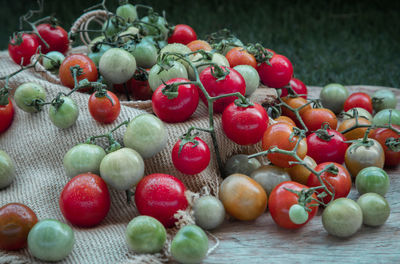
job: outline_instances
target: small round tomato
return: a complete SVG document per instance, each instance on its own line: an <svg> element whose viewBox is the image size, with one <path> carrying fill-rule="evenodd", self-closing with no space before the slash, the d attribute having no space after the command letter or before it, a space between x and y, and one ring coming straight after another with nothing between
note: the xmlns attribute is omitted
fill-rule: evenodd
<svg viewBox="0 0 400 264"><path fill-rule="evenodd" d="M244 221L254 220L264 213L267 206L267 195L262 186L253 179L243 174L233 174L229 176L221 183L220 188L219 197L224 206L226 212L235 218Z"/></svg>
<svg viewBox="0 0 400 264"><path fill-rule="evenodd" d="M299 228L303 226L311 220L316 214L318 210L317 202L314 200L305 205L311 209L311 211L308 211L308 217L307 221L302 224L297 224L292 221L289 215L290 208L294 205L299 203L298 199L299 199L298 195L288 190L299 191L304 189L308 189L308 187L299 183L291 181L287 181L281 183L274 188L271 193L268 207L271 214L272 218L276 224L283 228L290 229L295 229ZM315 193L311 196L316 199Z"/></svg>
<svg viewBox="0 0 400 264"><path fill-rule="evenodd" d="M373 118L371 114L366 110L363 108L357 107L355 108L349 109L349 110L340 114L342 116L343 120L351 119L356 117L356 115L361 118L364 118L370 121L372 121Z"/></svg>
<svg viewBox="0 0 400 264"><path fill-rule="evenodd" d="M241 105L241 100L239 99L227 106L223 112L222 117L222 126L223 130L228 138L240 145L251 145L255 144L261 140L268 126L269 118L267 113L264 108L260 105L256 103L252 105Z"/></svg>
<svg viewBox="0 0 400 264"><path fill-rule="evenodd" d="M397 100L396 97L392 91L388 89L380 89L375 92L374 93L372 97L372 102L373 108L375 112L378 112L384 109L395 109L397 104Z"/></svg>
<svg viewBox="0 0 400 264"><path fill-rule="evenodd" d="M23 204L17 203L10 203L5 205L0 208L0 249L5 250L17 250L26 247L28 234L32 227L36 224L38 220L36 215L30 208Z"/></svg>
<svg viewBox="0 0 400 264"><path fill-rule="evenodd" d="M256 90L259 86L260 82L260 80L259 76L257 72L252 66L248 65L238 65L234 67L232 67L236 70L242 75L245 81L246 85L246 89L245 96L248 97L252 95Z"/></svg>
<svg viewBox="0 0 400 264"><path fill-rule="evenodd" d="M8 104L4 105L0 105L0 134L6 131L11 125L13 120L14 114L14 108L12 102L10 98L8 98Z"/></svg>
<svg viewBox="0 0 400 264"><path fill-rule="evenodd" d="M51 51L57 51L63 54L65 54L67 51L69 47L69 41L68 34L62 27L58 26L54 26L46 23L47 24L40 24L35 28L39 31L38 32L43 39L49 46L50 47L48 47L44 44L40 38L38 38L39 44L40 46L41 44L41 51L45 54Z"/></svg>
<svg viewBox="0 0 400 264"><path fill-rule="evenodd" d="M131 23L137 19L138 17L136 8L134 5L127 3L119 6L116 10L116 14L117 16L122 18L125 19L126 22Z"/></svg>
<svg viewBox="0 0 400 264"><path fill-rule="evenodd" d="M372 101L370 96L369 95L365 93L360 92L358 93L354 93L349 96L346 100L344 104L344 111L347 111L352 108L358 107L363 108L372 114L373 109L372 105Z"/></svg>
<svg viewBox="0 0 400 264"><path fill-rule="evenodd" d="M363 138L367 130L367 127L361 127L353 129L345 133L343 133L342 132L348 129L353 127L356 123L356 118L351 118L353 119L348 119L343 121L339 126L337 130L342 133L343 134L347 141L348 140L355 140L361 138ZM362 125L371 125L370 121L364 118L358 118L358 123Z"/></svg>
<svg viewBox="0 0 400 264"><path fill-rule="evenodd" d="M208 53L211 58L205 58L200 54L196 54L190 58L193 65L194 66L196 67L198 73L200 74L203 70L209 66L208 63L215 65L228 67L230 66L228 60L221 54L216 52L214 53ZM192 67L188 67L188 75L190 80L196 81L196 76L195 72Z"/></svg>
<svg viewBox="0 0 400 264"><path fill-rule="evenodd" d="M42 110L42 108L40 105L36 105L35 102L44 102L46 98L46 92L44 88L40 85L35 83L29 82L21 85L17 87L17 88L14 95L14 99L17 106L22 110L29 113L34 113L38 112Z"/></svg>
<svg viewBox="0 0 400 264"><path fill-rule="evenodd" d="M238 65L249 65L253 67L255 70L257 67L257 62L254 56L247 51L244 47L234 47L225 55L229 63L232 68Z"/></svg>
<svg viewBox="0 0 400 264"><path fill-rule="evenodd" d="M350 175L346 168L341 165L337 163L331 162L326 162L319 164L315 168L316 172L322 171L326 167L333 164L332 172L329 170L322 173L319 177L325 182L326 186L329 191L334 191L334 200L343 197L347 197L350 191L352 184L351 176ZM322 186L316 175L312 173L309 177L307 182L307 186L313 187ZM324 198L320 199L327 205L331 200L331 195L327 194ZM315 191L319 194L325 191L324 189L318 189Z"/></svg>
<svg viewBox="0 0 400 264"><path fill-rule="evenodd" d="M63 61L64 61L65 57L63 54L57 51L52 51L48 53L43 57L43 61L42 63L46 70L48 70L52 72L57 72L58 74L58 70Z"/></svg>
<svg viewBox="0 0 400 264"><path fill-rule="evenodd" d="M64 217L72 224L82 227L90 227L99 224L106 216L110 207L110 197L107 185L104 180L97 175L90 173L84 173L76 176L69 181L64 187L59 200L59 206Z"/></svg>
<svg viewBox="0 0 400 264"><path fill-rule="evenodd" d="M91 95L89 99L88 105L89 111L92 117L97 121L105 124L114 122L118 117L120 113L120 104L119 100L115 94L109 91L106 91L106 95L96 92Z"/></svg>
<svg viewBox="0 0 400 264"><path fill-rule="evenodd" d="M223 205L221 201L217 198L213 196L207 195L209 196L204 196L196 200L193 207L195 221L197 225L204 229L208 230L216 228L222 224L225 218L225 210Z"/></svg>
<svg viewBox="0 0 400 264"><path fill-rule="evenodd" d="M310 134L307 138L307 142L308 150L307 155L314 159L317 164L325 162L335 162L340 164L344 163L346 150L347 150L349 145L345 142L346 138L340 133L335 130L331 129L327 129L327 130L315 133Z"/></svg>
<svg viewBox="0 0 400 264"><path fill-rule="evenodd" d="M293 126L296 126L295 122L289 117L287 116L280 116L274 119L274 120L278 122L288 123L289 124Z"/></svg>
<svg viewBox="0 0 400 264"><path fill-rule="evenodd" d="M156 64L157 60L158 51L154 44L151 43L147 41L142 41L138 43L133 45L129 46L128 50L134 57L136 61L136 63L138 67L149 68Z"/></svg>
<svg viewBox="0 0 400 264"><path fill-rule="evenodd" d="M160 50L159 55L161 57L166 56L163 54L170 53L177 53L183 56L187 55L187 54L191 53L191 50L185 45L178 43L172 43L174 44L169 44L164 47ZM169 54L171 55L167 55L167 58L177 61L184 65L187 71L188 71L189 67L190 67L188 62L187 62L182 58L178 57L180 56Z"/></svg>
<svg viewBox="0 0 400 264"><path fill-rule="evenodd" d="M290 181L290 177L287 171L286 171L282 168L272 165L264 165L259 168L255 170L251 173L250 177L260 184L268 195L270 195L270 194L275 187L276 186L282 182L286 181Z"/></svg>
<svg viewBox="0 0 400 264"><path fill-rule="evenodd" d="M390 213L390 208L389 204L386 199L378 194L374 193L365 193L358 198L357 203L360 207L362 211L363 215L363 224L374 227L383 225L389 217Z"/></svg>
<svg viewBox="0 0 400 264"><path fill-rule="evenodd" d="M192 52L199 50L210 51L212 50L212 48L209 43L203 40L194 40L187 44L187 48L188 46Z"/></svg>
<svg viewBox="0 0 400 264"><path fill-rule="evenodd" d="M75 101L69 97L67 96L61 96L60 99L62 101L61 105L51 105L49 108L49 117L51 121L56 127L64 129L68 128L75 124L79 114L79 109Z"/></svg>
<svg viewBox="0 0 400 264"><path fill-rule="evenodd" d="M230 157L226 162L224 168L224 173L223 178L235 173L243 174L248 176L255 170L261 166L261 163L255 158L248 159L246 154L238 154Z"/></svg>
<svg viewBox="0 0 400 264"><path fill-rule="evenodd" d="M159 174L151 174L143 178L137 185L135 193L135 203L140 214L151 216L158 219L166 228L173 227L176 220L174 216L178 210L184 210L188 207L188 202L185 196L186 189L183 183L175 177L171 175L158 173Z"/></svg>
<svg viewBox="0 0 400 264"><path fill-rule="evenodd" d="M197 39L197 37L196 33L193 28L187 25L183 24L179 24L174 27L172 34L169 36L168 41L169 44L174 43L178 43L186 45L191 42Z"/></svg>
<svg viewBox="0 0 400 264"><path fill-rule="evenodd" d="M71 67L79 65L81 72L78 70L77 79L78 82L84 79L86 79L91 82L96 81L98 77L98 73L97 68L93 61L85 55L81 54L71 54L65 58L61 65L59 69L59 74L60 80L63 85L68 87L72 89L75 85L73 76L71 71Z"/></svg>
<svg viewBox="0 0 400 264"><path fill-rule="evenodd" d="M161 68L161 66L157 64L152 67L149 72L148 81L152 91L155 91L159 86L163 84L163 83L175 78L181 78L188 79L188 74L186 69L184 65L181 63L177 61L170 61L169 64L166 69Z"/></svg>
<svg viewBox="0 0 400 264"><path fill-rule="evenodd" d="M349 95L349 90L348 92L347 88L340 84L333 83L327 85L321 90L320 95L321 102L324 107L329 109L336 114L339 114L343 109L344 102L345 102Z"/></svg>
<svg viewBox="0 0 400 264"><path fill-rule="evenodd" d="M296 145L298 140L298 136L293 136L291 139L291 136L294 132L294 127L286 123L277 123L268 127L263 136L262 142L262 146L263 150L267 150L272 149L275 147L284 150L292 151ZM291 167L290 162L294 162L298 160L288 155L280 153L268 153L267 158L275 165L282 167ZM302 159L306 156L307 150L307 144L304 138L300 141L296 154Z"/></svg>
<svg viewBox="0 0 400 264"><path fill-rule="evenodd" d="M387 142L387 140L391 139L394 140L400 140L400 135L399 135L394 131L390 129L386 128L377 128L372 131L369 135L369 137L376 140L380 143L383 148L384 151L385 161L384 165L390 167L395 167L399 165L400 163L400 151L395 151L395 147L390 145L390 143L388 147ZM393 125L396 129L400 130L400 126Z"/></svg>
<svg viewBox="0 0 400 264"><path fill-rule="evenodd" d="M294 181L304 185L308 184L307 183L308 179L312 172L304 166L299 164L295 165L285 170L289 173L291 179ZM314 159L309 156L305 156L303 160L310 168L314 169L316 168L317 164Z"/></svg>
<svg viewBox="0 0 400 264"><path fill-rule="evenodd" d="M384 125L389 123L389 119L391 120L391 124L400 126L400 110L396 109L384 109L377 113L376 113L372 121L373 124L376 125Z"/></svg>
<svg viewBox="0 0 400 264"><path fill-rule="evenodd" d="M8 52L13 61L19 65L23 64L21 65L25 66L31 63L31 57L36 53L38 49L39 43L36 36L32 34L23 33L23 34L18 36L18 33L16 37L12 39L8 45Z"/></svg>
<svg viewBox="0 0 400 264"><path fill-rule="evenodd" d="M336 115L330 110L326 108L311 108L313 109L308 109L302 113L301 117L309 132L315 131L321 128L323 124L327 123L332 130L336 130L338 121Z"/></svg>
<svg viewBox="0 0 400 264"><path fill-rule="evenodd" d="M208 248L208 238L204 231L199 227L195 225L187 225L180 229L173 239L171 243L171 253L172 257L180 263L199 263L207 256Z"/></svg>
<svg viewBox="0 0 400 264"><path fill-rule="evenodd" d="M125 50L121 48L111 48L106 51L101 57L99 63L99 73L103 76L105 80L109 81L114 84L121 84L126 82L131 79L135 72L137 67L135 58L132 54Z"/></svg>
<svg viewBox="0 0 400 264"><path fill-rule="evenodd" d="M289 59L282 55L276 54L269 60L270 64L269 66L265 61L259 65L258 64L257 70L260 76L261 82L269 87L274 88L280 88L288 84L289 84L291 78L293 74L293 67Z"/></svg>
<svg viewBox="0 0 400 264"><path fill-rule="evenodd" d="M307 86L300 80L296 78L292 77L289 83L290 86L295 93L301 97L302 97L305 99L307 99L308 92L307 90ZM282 88L281 90L282 90L280 97L284 97L288 95L288 92L286 88Z"/></svg>
<svg viewBox="0 0 400 264"><path fill-rule="evenodd" d="M169 30L167 27L167 22L164 17L160 16L156 16L150 15L151 16L146 16L140 19L144 22L148 24L142 24L142 26L146 36L152 36L157 37L157 39L167 40Z"/></svg>
<svg viewBox="0 0 400 264"><path fill-rule="evenodd" d="M358 191L361 195L367 193L376 193L382 196L385 196L390 186L390 181L389 177L385 171L381 168L375 167L368 167L361 170L357 175L355 183L356 187Z"/></svg>
<svg viewBox="0 0 400 264"><path fill-rule="evenodd" d="M208 165L210 161L210 151L208 145L203 140L198 137L192 138L183 138L178 140L175 144L172 150L172 160L175 167L181 172L185 174L194 175L199 173L203 171Z"/></svg>
<svg viewBox="0 0 400 264"><path fill-rule="evenodd" d="M307 105L303 107L303 105L307 104L307 100L301 97L284 97L280 99L289 106L294 109L298 109L302 107L299 111L300 116L301 116L308 110L312 109L310 104ZM296 115L296 114L287 107L283 105L281 107L282 111L282 115L288 116L289 117L301 128L301 124Z"/></svg>
<svg viewBox="0 0 400 264"><path fill-rule="evenodd" d="M0 189L2 189L10 185L13 181L15 177L15 168L13 160L10 157L7 153L1 150L0 151Z"/></svg>

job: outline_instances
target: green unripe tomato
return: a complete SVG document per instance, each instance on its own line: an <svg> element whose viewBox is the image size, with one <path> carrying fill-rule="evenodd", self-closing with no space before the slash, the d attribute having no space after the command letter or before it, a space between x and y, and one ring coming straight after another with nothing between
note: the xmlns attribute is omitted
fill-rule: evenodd
<svg viewBox="0 0 400 264"><path fill-rule="evenodd" d="M45 53L45 57L43 57L43 66L44 66L46 70L53 71L58 70L62 62L64 61L65 57L63 54L57 51L52 51L46 54Z"/></svg>
<svg viewBox="0 0 400 264"><path fill-rule="evenodd" d="M118 35L122 41L123 42L125 43L133 39L131 38L136 35L139 35L139 29L135 27L131 26L126 30L118 34Z"/></svg>
<svg viewBox="0 0 400 264"><path fill-rule="evenodd" d="M372 97L372 102L373 108L375 112L378 112L384 109L395 109L397 104L397 99L393 92L391 90L387 89L380 89L375 92L374 93Z"/></svg>
<svg viewBox="0 0 400 264"><path fill-rule="evenodd" d="M329 109L333 111L335 114L339 114L343 109L344 102L345 102L349 95L349 91L344 86L340 84L333 83L327 85L321 90L320 95L321 102L324 107Z"/></svg>
<svg viewBox="0 0 400 264"><path fill-rule="evenodd" d="M159 56L161 56L166 53L177 53L183 55L187 54L192 52L188 46L178 43L172 43L174 44L169 44L164 47L160 50L160 52ZM188 72L190 67L188 63L185 60L181 59L174 55L170 55L169 57L174 59L183 64ZM189 60L191 59L190 57L192 56L188 56L187 59Z"/></svg>
<svg viewBox="0 0 400 264"><path fill-rule="evenodd" d="M46 97L46 92L43 87L35 83L29 82L21 85L17 88L14 95L14 99L16 103L19 108L26 112L32 113L36 112L41 111L41 107L37 108L36 107L32 105L36 100L41 101L45 101Z"/></svg>
<svg viewBox="0 0 400 264"><path fill-rule="evenodd" d="M160 251L163 247L165 243L166 239L166 231L163 225L156 219L152 217L141 215L143 216L138 216L131 220L128 225L125 234L126 240L128 247L137 253L143 253L147 254L156 253Z"/></svg>
<svg viewBox="0 0 400 264"><path fill-rule="evenodd" d="M136 61L133 55L123 49L117 48L111 48L104 53L101 57L99 63L99 70L102 76L107 80L114 84L121 84L126 82L131 79L136 70Z"/></svg>
<svg viewBox="0 0 400 264"><path fill-rule="evenodd" d="M49 116L52 123L59 128L65 129L70 127L75 124L79 114L79 109L75 101L69 97L65 96L61 96L60 99L64 101L63 102L61 106L57 107L53 105L52 104L49 108Z"/></svg>
<svg viewBox="0 0 400 264"><path fill-rule="evenodd" d="M243 77L245 81L246 85L246 87L245 96L249 96L254 93L259 86L260 80L259 74L258 73L252 66L248 65L239 65L234 67L234 69L238 71Z"/></svg>
<svg viewBox="0 0 400 264"><path fill-rule="evenodd" d="M129 52L134 56L138 67L149 68L156 64L158 52L156 47L152 44L146 41L141 41L141 42L135 45L133 45L129 48Z"/></svg>
<svg viewBox="0 0 400 264"><path fill-rule="evenodd" d="M372 121L372 124L375 125L384 125L389 123L390 111L391 113L391 123L395 125L400 125L400 110L394 109L384 109L375 114L375 115Z"/></svg>
<svg viewBox="0 0 400 264"><path fill-rule="evenodd" d="M187 225L180 229L176 235L173 239L171 245L171 253L174 259L181 263L200 263L202 259L206 257L208 249L208 238L204 231L199 227L195 225Z"/></svg>
<svg viewBox="0 0 400 264"><path fill-rule="evenodd" d="M167 27L167 21L163 18L165 17L157 16L146 16L141 19L141 21L152 25L148 25L144 24L142 26L145 32L146 37L147 36L152 36L157 38L160 40L167 40L169 31Z"/></svg>
<svg viewBox="0 0 400 264"><path fill-rule="evenodd" d="M388 190L390 185L390 181L389 177L386 172L382 169L377 167L368 167L363 169L357 174L355 184L358 191L361 195L365 193L370 193L370 192L379 194L384 197Z"/></svg>
<svg viewBox="0 0 400 264"><path fill-rule="evenodd" d="M12 160L7 153L1 150L0 151L0 189L7 187L11 184L15 177L15 169L14 164Z"/></svg>
<svg viewBox="0 0 400 264"><path fill-rule="evenodd" d="M290 181L291 179L289 173L285 170L284 169L274 165L264 165L253 171L250 175L250 177L254 179L255 181L261 185L268 195L270 194L275 187L276 186L281 183L286 181Z"/></svg>
<svg viewBox="0 0 400 264"><path fill-rule="evenodd" d="M188 74L186 68L181 63L176 61L172 61L170 67L166 69L162 69L158 64L155 64L150 70L148 79L149 85L153 91L154 92L159 86L163 84L163 83L175 78L183 78L187 79L188 78Z"/></svg>
<svg viewBox="0 0 400 264"><path fill-rule="evenodd" d="M114 23L114 19L109 19L107 23L107 21L103 23L102 30L106 32L107 37L112 37L118 34L120 31L119 27Z"/></svg>
<svg viewBox="0 0 400 264"><path fill-rule="evenodd" d="M208 230L216 228L221 225L225 218L225 210L223 205L221 201L217 198L213 196L205 196L198 199L195 203L193 208L195 221L197 225L204 229Z"/></svg>
<svg viewBox="0 0 400 264"><path fill-rule="evenodd" d="M296 224L301 224L305 223L308 219L308 213L303 206L302 206L298 204L294 204L290 207L289 212L289 217L292 222Z"/></svg>
<svg viewBox="0 0 400 264"><path fill-rule="evenodd" d="M261 165L259 161L255 158L247 159L247 155L241 154L236 154L238 155L234 155L227 160L224 167L224 176L227 177L232 174L237 173L243 174L249 176L254 170L258 169Z"/></svg>
<svg viewBox="0 0 400 264"><path fill-rule="evenodd" d="M116 15L125 19L126 21L126 22L130 23L134 21L138 18L136 7L133 5L128 3L120 6L116 9Z"/></svg>
<svg viewBox="0 0 400 264"><path fill-rule="evenodd" d="M370 226L380 226L384 224L388 218L390 214L390 207L386 199L378 194L374 193L366 193L359 197L357 202L361 209L363 214L363 224Z"/></svg>

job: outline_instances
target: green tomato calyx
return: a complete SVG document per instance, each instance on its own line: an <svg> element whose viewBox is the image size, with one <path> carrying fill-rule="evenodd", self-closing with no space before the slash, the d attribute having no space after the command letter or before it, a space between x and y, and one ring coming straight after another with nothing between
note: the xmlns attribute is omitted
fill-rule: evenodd
<svg viewBox="0 0 400 264"><path fill-rule="evenodd" d="M385 144L391 151L400 152L400 138L396 138L390 137L386 139Z"/></svg>
<svg viewBox="0 0 400 264"><path fill-rule="evenodd" d="M329 135L328 130L330 127L328 123L326 122L324 122L321 127L321 129L319 129L314 132L317 136L319 138L324 141L325 141L329 142L334 135Z"/></svg>

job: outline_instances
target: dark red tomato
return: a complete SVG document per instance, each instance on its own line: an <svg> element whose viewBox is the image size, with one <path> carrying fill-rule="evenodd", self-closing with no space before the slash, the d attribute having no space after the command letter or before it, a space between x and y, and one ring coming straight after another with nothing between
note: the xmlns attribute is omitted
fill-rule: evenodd
<svg viewBox="0 0 400 264"><path fill-rule="evenodd" d="M138 100L149 100L152 98L153 92L147 80L138 80L134 78L131 78L126 84L126 89L128 89L128 91L129 95L133 97L133 99ZM114 90L120 93L125 94L126 94L125 88L123 84L114 84L113 86Z"/></svg>
<svg viewBox="0 0 400 264"><path fill-rule="evenodd" d="M299 183L292 181L287 181L281 183L274 188L271 193L269 197L268 207L272 217L276 224L283 228L290 229L295 229L299 228L303 226L311 220L316 214L318 210L318 206L309 206L312 204L318 204L314 200L306 205L312 210L308 214L308 219L305 223L301 224L296 224L291 221L289 215L289 211L292 205L298 204L298 195L287 190L288 189L296 191L300 191L303 189L308 189L308 187ZM316 195L314 193L312 198L317 199Z"/></svg>
<svg viewBox="0 0 400 264"><path fill-rule="evenodd" d="M24 33L22 34L22 38L20 41L17 36L11 40L8 46L8 51L10 56L16 64L27 66L26 65L30 64L31 57L36 53L38 49L39 43L35 35L31 34Z"/></svg>
<svg viewBox="0 0 400 264"><path fill-rule="evenodd" d="M306 85L300 80L296 78L292 77L289 83L289 84L293 90L294 91L299 95L305 99L307 99L308 91ZM288 92L286 88L284 88L283 87L282 92L280 97L283 97L288 95Z"/></svg>
<svg viewBox="0 0 400 264"><path fill-rule="evenodd" d="M353 108L358 107L362 108L366 110L372 114L373 110L372 102L371 98L368 94L359 92L360 93L354 93L349 96L346 100L344 104L344 111L347 111Z"/></svg>
<svg viewBox="0 0 400 264"><path fill-rule="evenodd" d="M241 74L236 71L235 69L227 67L221 67L224 71L229 70L229 74L225 76L225 78L219 80L220 76L213 76L212 72L211 67L208 67L200 73L200 80L206 90L211 97L215 97L220 95L234 93L239 92L243 95L245 94L246 86L245 81ZM229 96L223 98L217 99L213 104L214 111L217 113L222 113L225 108L237 98L234 96ZM208 103L205 96L202 92L199 92L200 97L204 103L208 106ZM213 66L214 74L216 71Z"/></svg>
<svg viewBox="0 0 400 264"><path fill-rule="evenodd" d="M61 83L65 86L70 88L74 88L74 80L73 76L71 72L71 67L76 66L74 65L79 65L83 72L79 75L77 77L78 82L84 79L88 79L88 81L92 82L97 81L98 76L98 72L95 64L90 58L85 55L81 54L72 54L67 56L64 60L60 66L59 71L59 75ZM78 90L82 92L84 90ZM90 89L86 89L86 91L88 90Z"/></svg>
<svg viewBox="0 0 400 264"><path fill-rule="evenodd" d="M42 48L41 47L42 53L46 54L51 51L57 51L64 54L66 53L69 47L69 43L68 34L62 27L58 26L53 26L49 24L40 24L36 27L40 35L49 46L50 47L46 47L46 46L38 37L39 44Z"/></svg>
<svg viewBox="0 0 400 264"><path fill-rule="evenodd" d="M96 96L97 92L94 93L90 96L88 105L89 111L92 117L97 121L103 123L111 123L117 119L119 115L120 111L120 101L114 93L107 91L107 96L103 96L99 97Z"/></svg>
<svg viewBox="0 0 400 264"><path fill-rule="evenodd" d="M327 123L331 129L332 129L336 130L338 121L336 116L331 110L324 108L313 108L315 109L310 108L305 111L301 114L301 117L309 132L315 131L321 128L324 123Z"/></svg>
<svg viewBox="0 0 400 264"><path fill-rule="evenodd" d="M110 207L110 197L108 187L104 180L95 174L89 173L83 173L85 174L80 174L71 179L65 186L61 194L59 201L59 206L64 217L73 224L82 227L90 227L99 224L106 216Z"/></svg>
<svg viewBox="0 0 400 264"><path fill-rule="evenodd" d="M269 61L271 65L269 65L265 62L261 63L257 68L261 81L265 85L272 88L280 88L288 84L289 84L291 78L293 74L293 67L289 59L284 56L279 54L275 54Z"/></svg>
<svg viewBox="0 0 400 264"><path fill-rule="evenodd" d="M171 36L168 39L168 43L180 43L186 45L191 42L197 39L197 37L196 33L193 28L187 25L183 24L179 24L175 26Z"/></svg>
<svg viewBox="0 0 400 264"><path fill-rule="evenodd" d="M390 129L386 128L377 128L372 131L369 135L369 137L374 139L378 141L382 146L384 150L385 160L385 166L390 167L395 167L399 165L400 163L400 151L395 151L389 148L386 144L386 140L391 138L399 141L400 135L397 134L397 133ZM398 130L400 130L400 126L395 125L391 125Z"/></svg>
<svg viewBox="0 0 400 264"><path fill-rule="evenodd" d="M322 170L330 164L334 164L334 166L337 170L337 174L331 173L333 172L326 171L321 174L321 179L325 182L329 191L335 190L334 200L343 197L347 197L351 189L352 182L351 177L349 173L346 168L341 165L337 163L331 162L325 162L317 165L314 171L318 172ZM315 174L311 173L309 177L307 182L307 186L314 187L321 186L317 176ZM328 195L321 199L325 204L329 203L331 200L331 195ZM318 194L323 192L323 189L317 189L316 191Z"/></svg>
<svg viewBox="0 0 400 264"><path fill-rule="evenodd" d="M172 123L183 122L190 118L190 117L195 111L197 107L199 102L199 98L198 89L195 85L191 84L187 84L179 85L176 90L165 90L166 85L162 84L156 90L153 94L152 99L152 105L154 113L159 117L162 121ZM189 80L182 78L175 78L166 82L167 86L169 84L184 82L190 82Z"/></svg>
<svg viewBox="0 0 400 264"><path fill-rule="evenodd" d="M12 123L14 115L14 108L11 100L8 97L8 104L6 105L0 105L0 134L4 132L9 128Z"/></svg>
<svg viewBox="0 0 400 264"><path fill-rule="evenodd" d="M317 164L325 162L333 162L343 164L346 151L349 145L345 142L346 138L339 132L335 130L331 129L327 129L325 133L313 133L307 136L307 146L308 148L307 155L314 159Z"/></svg>
<svg viewBox="0 0 400 264"><path fill-rule="evenodd" d="M184 210L187 208L188 204L185 194L186 189L183 183L178 179L171 175L158 173L156 174L151 174L143 178L137 185L135 193L135 203L140 214L143 215L147 215L155 218L161 222L166 228L173 227L176 220L174 217L178 210Z"/></svg>
<svg viewBox="0 0 400 264"><path fill-rule="evenodd" d="M0 208L0 249L5 250L17 250L26 247L27 243L27 238L30 230L38 221L36 214L28 207L26 205L18 203L9 203Z"/></svg>
<svg viewBox="0 0 400 264"><path fill-rule="evenodd" d="M192 141L185 143L181 149L182 139L179 139L174 146L172 150L172 160L175 167L182 173L192 175L197 174L203 171L208 165L210 161L210 151L208 146L203 140L196 136Z"/></svg>
<svg viewBox="0 0 400 264"><path fill-rule="evenodd" d="M222 115L222 127L227 137L236 143L240 145L252 145L258 143L262 138L268 126L269 118L267 113L264 108L260 105L256 103L250 106L246 107L241 106L236 104L237 100L226 107Z"/></svg>

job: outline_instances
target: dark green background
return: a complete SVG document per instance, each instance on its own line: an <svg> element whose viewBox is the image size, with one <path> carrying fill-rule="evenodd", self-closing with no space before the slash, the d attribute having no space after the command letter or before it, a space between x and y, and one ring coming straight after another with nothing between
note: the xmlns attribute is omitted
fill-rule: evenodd
<svg viewBox="0 0 400 264"><path fill-rule="evenodd" d="M154 7L156 11L166 10L169 23L183 23L191 25L201 37L225 27L230 28L244 42L259 42L272 49L287 56L294 63L295 75L309 85L324 85L331 82L337 82L345 84L364 84L400 87L400 1L324 1L320 0L300 1L279 0L271 1L238 1L234 0L226 1L216 0L206 1L154 0L152 1L131 1L131 3L145 3ZM5 50L10 35L18 28L18 17L29 9L36 7L36 1L0 0L1 5L0 14L0 47ZM100 1L66 0L45 0L45 8L44 15L55 13L67 31L75 19L79 17L83 10ZM111 11L115 11L118 1L110 0L106 3Z"/></svg>

